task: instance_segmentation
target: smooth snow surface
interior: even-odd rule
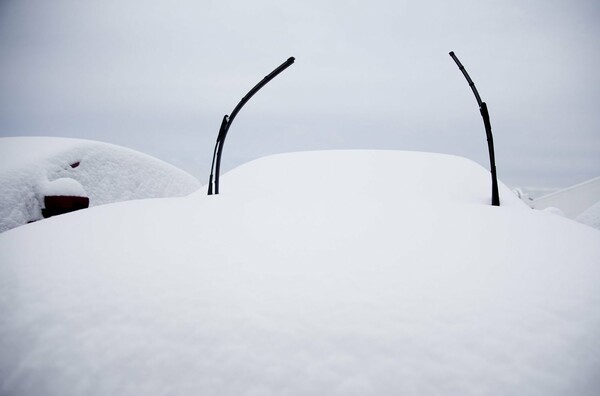
[[[490,173],[471,161],[446,155],[384,151],[335,151],[288,154],[264,158],[238,168],[223,176],[220,196],[209,196],[202,190],[187,197],[126,202],[96,207],[20,227],[0,234],[0,394],[24,395],[596,395],[600,385],[600,232],[571,220],[528,208],[502,184],[500,188],[502,207],[490,206]]]
[[[126,200],[187,195],[200,187],[200,183],[192,176],[173,166],[150,156],[118,146],[86,140],[42,137],[20,137],[18,138],[0,138],[0,232],[40,219],[45,195],[68,195],[72,193],[85,194],[90,198],[90,206],[98,205]]]

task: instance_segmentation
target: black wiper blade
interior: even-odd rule
[[[295,57],[291,57],[266,76],[247,93],[241,100],[231,113],[231,115],[225,115],[220,127],[215,146],[211,167],[211,173],[209,179],[208,195],[219,194],[220,168],[222,154],[224,142],[230,127],[234,119],[245,104],[263,87],[275,77],[289,67],[295,61]],[[214,174],[214,181],[213,178],[213,172]]]
[[[483,102],[472,80],[466,70],[452,50],[449,54],[453,59],[466,79],[474,94],[477,101],[484,124],[487,140],[490,163],[492,182],[492,206],[500,206],[500,201],[499,197],[497,176],[495,160],[494,146],[490,119],[487,104]]]

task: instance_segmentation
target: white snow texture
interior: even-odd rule
[[[0,232],[40,219],[45,195],[77,195],[90,197],[90,206],[134,199],[151,198],[186,195],[196,190],[201,185],[194,177],[171,165],[150,156],[125,148],[109,144],[86,140],[43,137],[15,137],[11,138],[0,138]]]
[[[239,167],[221,178],[221,195],[206,196],[205,188],[187,197],[123,202],[91,208],[0,233],[0,395],[598,395],[600,378],[600,232],[566,218],[530,209],[501,183],[501,207],[490,206],[490,173],[470,160],[446,155],[389,151],[326,151],[270,156]]]
[[[68,196],[87,197],[87,194],[83,188],[80,183],[73,179],[69,178],[61,178],[48,182],[40,188],[41,196]]]

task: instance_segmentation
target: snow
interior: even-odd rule
[[[547,207],[555,207],[559,209],[568,217],[572,219],[576,219],[581,214],[591,207],[600,200],[600,177],[594,178],[567,188],[556,191],[533,200],[529,203],[531,207],[537,209],[543,209]]]
[[[90,140],[64,138],[42,137],[2,137],[0,140],[0,169],[7,170],[19,168],[42,161],[63,151],[71,150],[81,146],[91,144]]]
[[[187,195],[199,188],[200,184],[194,177],[171,165],[150,156],[125,148],[109,144],[86,140],[43,137],[16,137],[12,138],[0,138],[0,231],[2,232],[42,218],[43,196],[50,192],[64,195],[71,191],[90,197],[90,207],[125,200]],[[74,181],[56,181],[69,178]],[[75,187],[75,183],[79,183],[81,188]]]
[[[68,196],[87,197],[87,195],[80,183],[73,179],[69,178],[60,178],[53,181],[47,183],[42,187],[41,192],[43,196]]]
[[[576,221],[590,226],[596,229],[600,230],[600,201],[590,207],[576,218]]]
[[[515,193],[530,207],[572,219],[579,222],[600,230],[600,176],[563,189],[553,191],[540,197],[533,199],[521,189],[516,189]]]
[[[595,395],[600,385],[600,288],[600,232],[563,217],[530,209],[504,185],[500,184],[501,207],[489,206],[491,186],[489,172],[469,160],[445,155],[391,151],[328,151],[278,155],[254,161],[223,175],[220,195],[207,196],[204,188],[186,197],[120,202],[55,217],[0,234],[0,394],[89,395],[197,395],[351,395],[444,394]]]
[[[567,217],[564,212],[560,209],[555,207],[549,206],[542,209],[537,209],[548,213],[563,217]]]

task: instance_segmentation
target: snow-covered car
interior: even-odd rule
[[[93,206],[133,199],[151,198],[187,195],[200,187],[200,183],[191,175],[173,166],[155,158],[120,146],[88,140],[44,137],[12,137],[0,139],[0,232],[50,216],[89,206]]]
[[[323,151],[277,155],[256,160],[223,175],[220,194],[208,196],[205,188],[185,197],[130,201],[95,207],[9,230],[0,236],[0,393],[14,395],[36,394],[53,395],[398,395],[404,394],[483,395],[595,395],[600,387],[600,303],[600,231],[546,212],[532,210],[500,182],[500,206],[491,206],[489,172],[467,159],[447,155],[396,151]]]

